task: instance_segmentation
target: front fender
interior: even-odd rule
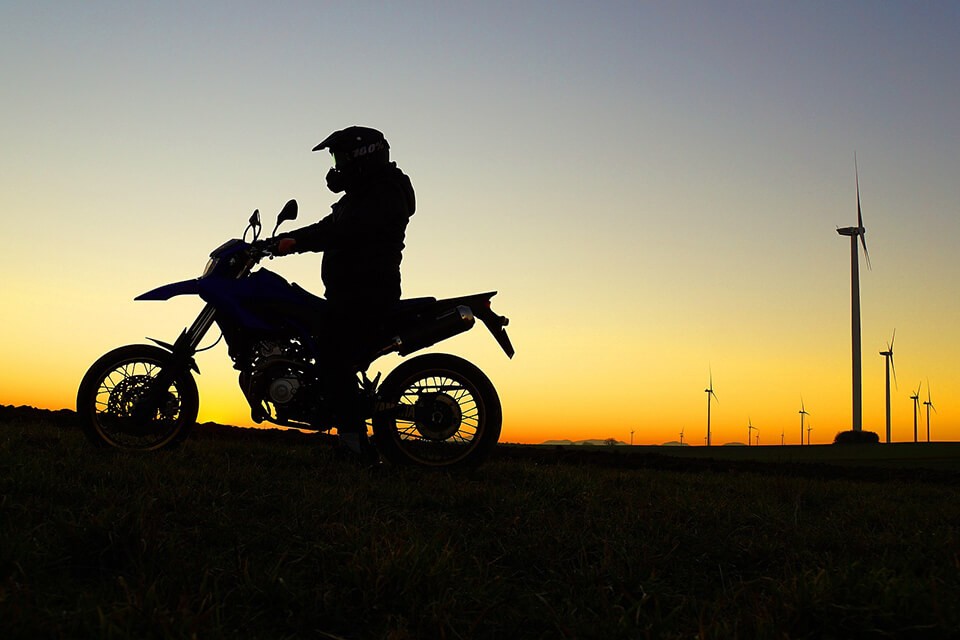
[[[201,290],[200,279],[192,279],[161,286],[137,296],[134,300],[169,300],[170,298],[182,295],[199,295]]]

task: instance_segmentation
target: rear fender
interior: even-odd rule
[[[505,329],[509,323],[509,319],[494,312],[491,307],[491,299],[498,292],[494,291],[438,301],[438,304],[465,305],[469,307],[476,318],[480,319],[509,358],[514,357],[515,351]]]

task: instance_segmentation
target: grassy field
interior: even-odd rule
[[[956,462],[896,466],[895,472],[872,465],[750,458],[740,450],[728,460],[683,451],[671,457],[640,449],[625,454],[504,446],[495,459],[474,472],[451,474],[392,467],[359,471],[303,436],[260,438],[199,437],[174,452],[137,456],[93,450],[67,421],[0,417],[0,637],[7,638],[814,638],[955,637],[960,623],[960,492]]]

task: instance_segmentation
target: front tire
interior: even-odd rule
[[[77,410],[85,434],[95,445],[125,450],[150,451],[177,445],[185,439],[198,417],[199,397],[196,383],[188,370],[178,373],[166,389],[157,393],[151,384],[172,356],[168,351],[151,345],[129,345],[110,351],[95,362],[86,373],[78,389]]]
[[[405,361],[387,376],[380,388],[378,410],[373,417],[373,429],[376,446],[386,459],[397,464],[412,464],[429,467],[446,468],[478,465],[491,453],[498,441],[502,424],[502,411],[500,401],[493,384],[479,368],[462,358],[446,354],[427,354]]]

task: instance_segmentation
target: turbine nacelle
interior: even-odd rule
[[[838,234],[845,236],[861,236],[865,234],[865,227],[846,227],[844,228],[838,228],[837,230]]]

